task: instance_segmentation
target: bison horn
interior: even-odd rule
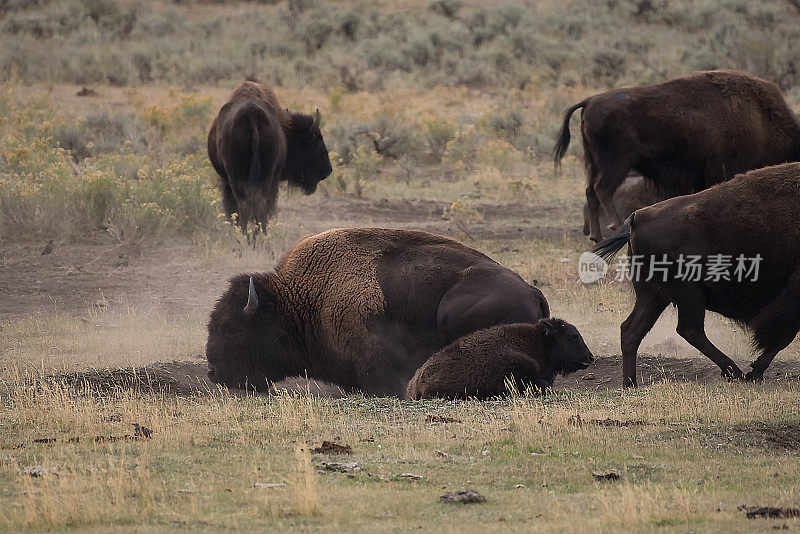
[[[247,305],[243,308],[243,312],[245,316],[250,317],[255,313],[257,309],[259,304],[258,297],[256,293],[252,276],[250,277],[249,286]]]
[[[314,119],[312,124],[312,128],[314,128],[319,127],[321,118],[320,113],[318,109],[316,109]]]

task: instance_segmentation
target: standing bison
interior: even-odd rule
[[[299,187],[307,194],[312,194],[316,189],[318,182],[326,178],[332,170],[327,150],[319,128],[320,118],[318,110],[314,117],[298,113],[291,113],[280,106],[274,93],[266,86],[248,81],[237,87],[226,104],[222,106],[210,129],[207,144],[209,159],[219,175],[225,213],[229,217],[238,212],[238,223],[244,233],[251,218],[258,224],[265,225],[274,211],[280,181],[288,181],[289,185]]]
[[[595,251],[608,259],[629,242],[630,273],[636,297],[634,309],[621,327],[624,384],[636,386],[636,357],[639,344],[669,303],[675,304],[678,311],[677,333],[721,367],[723,376],[736,379],[760,379],[776,354],[791,343],[800,328],[800,172],[800,164],[794,163],[752,171],[699,193],[673,198],[634,212],[619,234],[598,244]],[[710,342],[704,331],[705,310],[713,311],[747,326],[752,332],[754,346],[760,353],[746,377],[735,363]]]
[[[414,399],[437,397],[462,398],[472,397],[482,399],[507,394],[507,383],[513,385],[520,391],[530,387],[542,392],[553,384],[556,374],[566,375],[587,367],[594,359],[576,327],[560,319],[546,318],[532,324],[500,325],[476,331],[458,339],[429,358],[415,373],[407,387],[407,397]]]
[[[613,196],[613,202],[618,214],[622,217],[626,218],[637,209],[654,204],[669,197],[658,194],[653,185],[638,174],[628,175],[615,192]],[[583,209],[584,220],[583,233],[588,236],[590,233],[590,216],[588,203],[585,203]],[[600,222],[601,226],[608,226],[612,224],[610,220],[606,217],[605,213],[600,213]]]
[[[731,71],[708,71],[681,77],[656,85],[612,90],[586,99],[566,110],[563,126],[555,148],[555,162],[559,163],[570,143],[569,120],[574,111],[583,107],[581,129],[588,179],[586,193],[591,225],[590,238],[596,242],[602,239],[598,210],[601,205],[612,222],[611,229],[620,227],[622,221],[612,200],[614,192],[631,170],[637,171],[669,196],[693,193],[725,180],[741,172],[800,159],[800,124],[774,83],[744,73]]]
[[[530,322],[549,316],[548,304],[541,292],[485,255],[449,239],[424,232],[368,228],[332,230],[303,239],[294,246],[271,273],[235,276],[210,315],[206,353],[209,367],[209,377],[214,383],[265,390],[269,382],[300,374],[346,388],[357,388],[369,394],[402,396],[413,372],[435,352],[466,333],[499,324]]]

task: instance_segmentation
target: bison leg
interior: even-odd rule
[[[619,160],[610,165],[605,165],[600,175],[599,180],[595,181],[593,185],[595,194],[610,220],[612,221],[608,229],[615,230],[622,225],[622,220],[617,211],[613,201],[614,194],[619,186],[622,184],[631,168],[631,164],[625,160]]]
[[[621,325],[621,345],[623,361],[623,387],[636,387],[637,383],[636,372],[636,361],[638,349],[643,339],[653,326],[670,301],[654,291],[636,287],[636,300],[634,308],[629,316]]]
[[[228,220],[232,220],[233,213],[238,213],[238,204],[236,199],[230,186],[226,182],[220,186],[222,196],[223,204],[223,208]]]
[[[677,333],[693,346],[718,365],[722,372],[722,376],[731,379],[744,379],[744,374],[733,361],[722,352],[708,339],[704,330],[705,307],[706,301],[702,286],[687,283],[681,289],[677,304],[678,310],[678,318]]]
[[[792,342],[800,329],[800,270],[794,276],[790,278],[789,286],[783,289],[774,300],[762,309],[750,325],[753,331],[753,337],[756,347],[762,350],[761,355],[750,365],[752,369],[745,377],[749,380],[763,380],[763,374],[777,354]]]
[[[599,217],[600,202],[595,192],[593,185],[590,184],[586,189],[586,193],[589,227],[589,236],[592,241],[597,242],[601,241],[603,238]]]

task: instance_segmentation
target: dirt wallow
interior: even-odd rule
[[[130,390],[145,393],[164,393],[184,396],[197,395],[208,395],[222,390],[206,378],[207,364],[203,361],[174,361],[156,363],[148,366],[89,370],[44,377],[44,381],[63,384],[82,392],[96,392],[107,393],[117,390]],[[718,383],[722,380],[716,367],[699,358],[691,359],[666,357],[640,356],[642,380],[642,385],[657,383],[668,380],[681,382]],[[555,390],[583,391],[590,390],[600,391],[622,387],[621,356],[598,358],[586,372],[591,372],[591,379],[585,380],[580,372],[570,377],[558,377],[553,385]],[[302,377],[291,377],[274,384],[271,393],[303,394],[331,398],[343,398],[349,393],[336,386]],[[800,380],[800,361],[777,361],[771,366],[769,380]],[[598,426],[618,426],[614,423],[591,422]],[[432,416],[427,422],[448,422]],[[793,443],[800,443],[800,429],[794,439]],[[228,390],[232,395],[245,394],[237,390]],[[789,448],[800,449],[800,444]]]

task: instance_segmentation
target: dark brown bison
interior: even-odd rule
[[[565,375],[587,367],[594,359],[575,326],[558,319],[543,319],[533,324],[520,324],[500,325],[480,330],[461,337],[432,356],[418,369],[407,386],[407,397],[414,399],[437,397],[462,398],[472,397],[482,399],[508,393],[507,382],[522,391],[529,386],[542,392],[553,383],[556,374]]]
[[[722,368],[723,376],[740,379],[746,377],[735,363],[710,342],[704,331],[705,310],[713,311],[747,326],[752,332],[754,346],[760,353],[746,379],[760,379],[776,354],[792,341],[800,328],[800,178],[800,164],[795,163],[755,170],[696,194],[673,198],[634,212],[617,235],[598,244],[594,251],[609,259],[628,242],[632,281],[636,296],[634,309],[621,326],[624,383],[636,385],[636,357],[639,344],[669,303],[674,303],[678,312],[677,333]]]
[[[630,174],[615,191],[613,198],[614,205],[620,217],[626,218],[637,209],[654,204],[666,198],[664,195],[658,193],[650,182],[646,181],[641,175],[635,174]],[[585,203],[583,209],[584,220],[583,233],[588,236],[590,232],[590,216],[588,203]],[[600,227],[607,227],[613,224],[604,211],[600,213]]]
[[[209,131],[207,146],[210,161],[219,175],[225,213],[229,217],[238,212],[238,223],[245,233],[251,217],[259,224],[265,225],[274,211],[280,181],[288,181],[290,186],[299,187],[306,194],[312,194],[316,189],[318,182],[326,178],[332,170],[327,150],[319,128],[320,116],[318,110],[314,117],[298,113],[291,113],[281,107],[271,89],[258,83],[247,81],[235,89],[228,102],[222,106]]]
[[[670,197],[697,192],[745,171],[800,159],[800,124],[774,83],[741,72],[727,71],[709,71],[683,76],[657,85],[617,89],[589,97],[566,110],[563,126],[554,151],[556,164],[560,162],[570,142],[569,120],[575,109],[583,108],[581,130],[588,180],[586,194],[590,217],[590,238],[595,241],[603,239],[598,212],[600,204],[612,221],[612,229],[620,227],[622,219],[612,201],[614,192],[631,170],[637,171]]]
[[[273,272],[236,276],[211,313],[206,353],[211,381],[233,387],[251,386],[259,391],[287,376],[302,375],[377,395],[404,395],[406,385],[416,369],[435,352],[466,333],[503,323],[532,322],[550,315],[547,301],[539,290],[527,284],[521,277],[476,251],[447,238],[417,231],[366,228],[358,229],[336,229],[300,240],[284,257]]]

